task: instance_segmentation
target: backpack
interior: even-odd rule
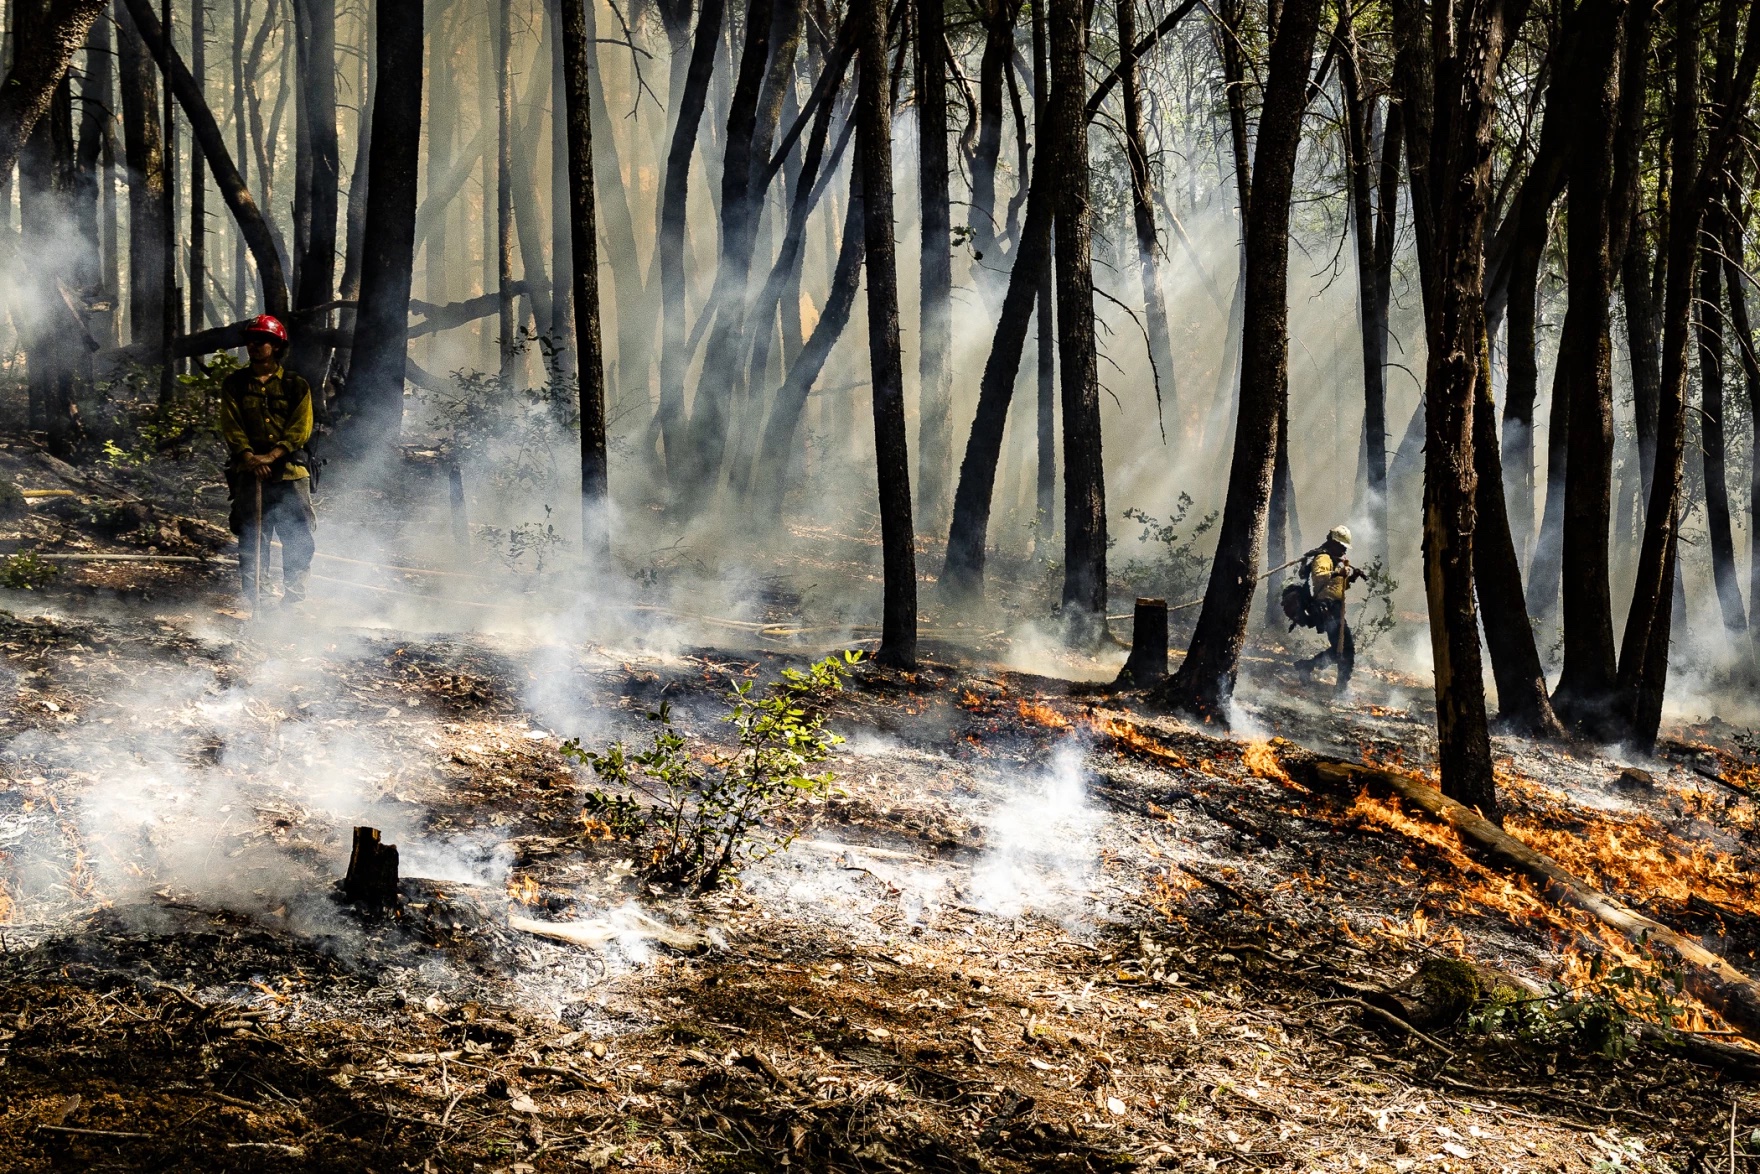
[[[1299,627],[1319,628],[1318,618],[1316,614],[1310,583],[1310,572],[1314,556],[1320,552],[1318,547],[1303,554],[1297,570],[1297,577],[1284,586],[1280,600],[1283,612],[1290,621],[1290,632]]]

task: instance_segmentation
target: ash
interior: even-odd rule
[[[794,844],[720,891],[689,899],[645,885],[634,845],[592,835],[562,739],[640,738],[646,709],[668,699],[692,739],[726,739],[716,705],[731,681],[766,677],[809,653],[686,645],[670,650],[328,628],[220,628],[183,614],[66,608],[0,616],[7,683],[0,833],[6,913],[0,971],[0,1144],[8,1169],[568,1170],[573,1169],[1122,1170],[1131,1168],[1424,1170],[1679,1169],[1728,1128],[1740,1067],[1709,1068],[1645,1046],[1615,1055],[1455,1023],[1418,1036],[1363,1012],[1363,992],[1396,989],[1431,958],[1465,956],[1535,990],[1574,978],[1603,939],[1388,805],[1311,793],[1281,765],[1295,745],[1428,769],[1430,716],[1413,681],[1369,673],[1349,707],[1328,707],[1262,659],[1233,737],[1134,711],[1129,700],[945,655],[909,676],[864,667],[836,707],[838,792],[791,825]],[[1760,927],[1752,881],[1756,771],[1726,728],[1687,725],[1646,765],[1515,742],[1500,744],[1508,829],[1660,920],[1700,937],[1752,972]],[[399,914],[364,916],[334,896],[354,824],[379,826],[404,860]],[[528,922],[594,927],[585,946],[525,932]]]

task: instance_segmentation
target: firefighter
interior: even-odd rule
[[[288,331],[276,317],[262,314],[248,322],[244,336],[250,365],[227,376],[221,387],[220,428],[229,450],[227,477],[232,504],[228,525],[238,538],[242,588],[246,598],[258,599],[259,552],[266,559],[272,535],[282,543],[284,607],[304,600],[306,579],[314,553],[315,513],[311,497],[305,447],[313,432],[312,391],[304,378],[283,368],[282,357],[288,345]]]
[[[1347,690],[1354,668],[1354,638],[1348,625],[1346,611],[1346,591],[1350,584],[1365,577],[1364,571],[1351,566],[1347,558],[1352,535],[1346,526],[1340,524],[1330,531],[1325,542],[1309,554],[1307,573],[1312,600],[1312,615],[1315,627],[1328,639],[1328,646],[1313,657],[1299,662],[1298,667],[1306,676],[1329,662],[1337,665],[1336,690],[1341,693]]]

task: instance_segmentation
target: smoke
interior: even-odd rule
[[[1105,817],[1087,803],[1084,761],[1087,748],[1079,739],[1062,742],[1046,766],[1023,777],[1005,779],[1008,795],[985,819],[987,854],[974,870],[970,882],[974,906],[1002,917],[1020,917],[1030,912],[1072,926],[1090,924],[1099,907],[1094,896],[1098,876],[1099,834]]]

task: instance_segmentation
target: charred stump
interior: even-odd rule
[[[398,894],[398,851],[395,845],[382,843],[380,829],[364,826],[354,828],[353,842],[348,869],[342,885],[343,896],[352,903],[376,909],[395,908]]]
[[[1165,599],[1138,597],[1135,603],[1131,652],[1114,683],[1114,688],[1146,688],[1158,683],[1168,676],[1168,607]]]

